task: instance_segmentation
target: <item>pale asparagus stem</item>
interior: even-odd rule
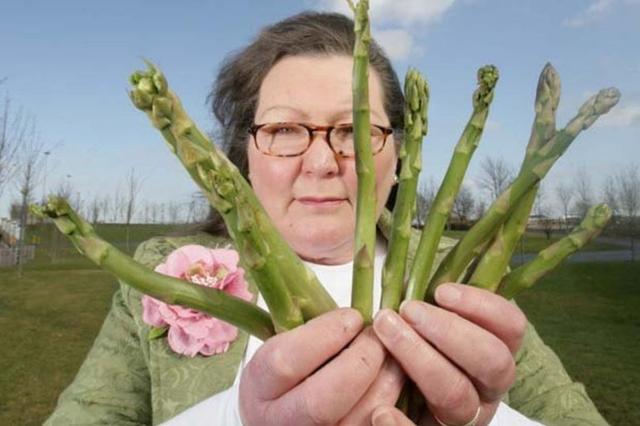
[[[68,237],[81,254],[87,257],[103,269],[111,273],[124,282],[142,292],[167,303],[183,305],[203,312],[225,321],[261,339],[265,340],[276,333],[269,313],[242,299],[230,295],[220,290],[202,286],[158,273],[146,268],[99,237],[91,225],[81,217],[61,198],[52,198],[43,207],[32,206],[31,211],[38,216],[51,218],[60,231]]]
[[[534,106],[535,114],[535,118],[533,123],[529,142],[527,146],[525,157],[523,165],[556,134],[556,112],[560,101],[561,85],[560,77],[554,67],[549,63],[547,63],[540,74],[536,92],[536,98]]]
[[[196,126],[183,109],[178,98],[168,88],[165,78],[156,67],[149,63],[148,71],[135,73],[131,78],[134,89],[131,93],[131,98],[136,107],[147,113],[154,126],[160,130],[170,148],[179,158],[193,179],[201,188],[211,204],[221,213],[229,232],[241,254],[241,259],[246,265],[272,312],[278,329],[287,329],[299,324],[305,319],[309,319],[335,308],[335,303],[324,289],[312,272],[306,268],[273,226],[249,185],[236,168],[224,155]]]
[[[491,206],[485,214],[459,242],[443,261],[430,282],[427,296],[431,301],[436,288],[440,283],[456,281],[473,258],[478,247],[486,244],[504,222],[522,197],[537,183],[542,179],[557,160],[565,151],[578,134],[589,127],[600,116],[606,113],[618,102],[620,95],[619,91],[614,88],[602,90],[587,101],[580,109],[578,113],[565,128],[559,131],[544,145],[531,154],[529,159],[524,163],[519,174],[515,180],[507,189]]]
[[[352,92],[353,90],[353,117],[356,171],[358,180],[353,268],[352,291],[352,307],[359,310],[366,324],[372,322],[374,264],[376,229],[375,223],[376,197],[375,167],[371,145],[368,79],[370,32],[368,16],[368,0],[360,0],[355,7],[354,29],[355,37]]]
[[[498,77],[498,69],[491,65],[482,67],[478,71],[478,86],[473,96],[473,112],[456,146],[447,171],[429,212],[420,240],[408,281],[405,300],[420,300],[424,299],[428,281],[439,242],[457,194],[458,193],[471,158],[478,145],[485,125]]]
[[[493,291],[495,291],[508,267],[510,260],[518,242],[526,230],[526,225],[540,185],[534,185],[523,197],[503,225],[499,228],[491,244],[474,269],[468,284]],[[526,165],[536,152],[552,139],[556,131],[556,112],[560,98],[560,78],[551,64],[547,63],[541,73],[539,79],[536,93],[535,108],[535,117],[530,137],[522,167]]]
[[[388,252],[382,272],[382,291],[381,308],[389,308],[397,311],[402,297],[407,254],[411,232],[411,222],[415,208],[416,189],[421,168],[421,148],[423,139],[427,131],[427,109],[429,97],[429,89],[427,83],[417,70],[411,69],[407,74],[405,79],[404,138],[400,151],[401,170],[399,180],[399,185],[393,213],[393,221],[388,248]]]
[[[611,209],[605,204],[601,204],[591,208],[579,226],[574,229],[570,234],[543,250],[531,261],[519,267],[504,277],[498,289],[497,293],[508,299],[512,298],[522,291],[533,286],[539,280],[558,266],[569,256],[583,247],[600,233],[611,217]]]

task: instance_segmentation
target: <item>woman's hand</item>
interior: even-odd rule
[[[435,299],[439,306],[414,301],[403,304],[399,315],[391,310],[380,311],[374,321],[374,330],[379,338],[409,377],[415,382],[426,400],[430,412],[444,424],[453,425],[464,425],[474,419],[479,409],[477,425],[487,425],[493,416],[503,395],[508,391],[515,379],[515,362],[513,356],[520,346],[527,322],[523,313],[513,304],[501,297],[487,291],[459,284],[444,284],[436,290]],[[427,424],[437,424],[435,419],[427,419]]]
[[[393,361],[385,362],[385,350],[371,328],[363,330],[363,322],[358,312],[352,309],[339,309],[322,315],[295,329],[278,335],[266,341],[258,350],[242,373],[240,385],[239,408],[244,425],[282,425],[286,424],[305,425],[336,424],[340,422],[352,424],[370,424],[371,413],[378,405],[393,405],[401,391],[403,374]]]

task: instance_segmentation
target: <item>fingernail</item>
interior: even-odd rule
[[[376,332],[386,337],[390,337],[396,334],[399,327],[400,327],[399,320],[394,312],[388,309],[383,309],[375,316],[373,325]]]
[[[455,305],[459,300],[461,296],[461,291],[454,286],[449,284],[441,284],[436,290],[435,298],[438,303],[446,305],[451,306]]]
[[[373,413],[372,420],[372,426],[393,426],[396,424],[393,415],[389,409],[380,409]]]
[[[422,323],[425,319],[426,313],[424,309],[419,302],[413,301],[404,301],[401,305],[399,310],[401,314],[405,319],[414,324],[418,324]]]
[[[344,309],[341,318],[343,322],[344,328],[347,330],[353,330],[360,329],[363,322],[362,317],[358,311],[354,309]]]

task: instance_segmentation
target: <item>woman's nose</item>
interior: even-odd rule
[[[326,131],[318,131],[314,133],[311,144],[307,150],[303,155],[303,162],[302,166],[303,172],[310,174],[329,175],[337,174],[339,171],[338,157],[331,148],[327,139],[327,135]]]

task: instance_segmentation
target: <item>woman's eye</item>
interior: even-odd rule
[[[290,133],[295,131],[295,129],[293,127],[289,126],[279,126],[272,129],[271,133],[276,134],[285,134]]]

